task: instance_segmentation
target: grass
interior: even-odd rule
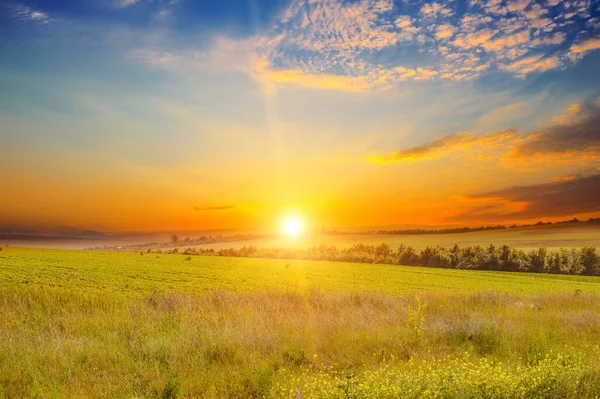
[[[5,248],[0,254],[0,397],[85,398],[164,398],[187,397],[228,398],[293,398],[436,397],[593,398],[600,394],[600,348],[596,345],[600,327],[600,278],[450,270],[342,263],[194,257],[187,262],[183,256],[142,256],[138,254]]]
[[[484,271],[451,270],[403,266],[315,261],[235,258],[193,256],[189,261],[183,255],[148,254],[109,252],[6,248],[0,254],[0,286],[39,285],[87,290],[114,292],[130,295],[140,295],[149,293],[155,290],[191,294],[196,294],[215,289],[249,292],[272,290],[305,291],[313,289],[343,292],[365,291],[386,293],[395,295],[425,292],[494,292],[512,294],[524,294],[562,292],[572,293],[578,291],[600,293],[600,277],[593,277]]]

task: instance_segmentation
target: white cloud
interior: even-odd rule
[[[25,22],[31,21],[41,23],[47,23],[51,21],[51,20],[47,14],[39,10],[35,10],[29,7],[21,5],[12,5],[7,7],[15,17]]]
[[[133,5],[137,3],[139,1],[137,0],[118,0],[116,4],[117,7],[121,8],[125,8]]]
[[[48,19],[45,13],[37,11],[35,11],[30,14],[30,15],[32,19],[39,20],[46,20]]]
[[[138,53],[140,57],[155,65],[171,66],[177,63],[240,70],[271,87],[302,85],[307,87],[359,91],[390,89],[401,82],[437,79],[444,80],[465,80],[474,79],[492,69],[504,71],[520,77],[553,69],[564,68],[590,51],[600,48],[599,40],[571,35],[572,27],[565,25],[565,14],[576,11],[575,20],[584,25],[589,21],[589,0],[574,0],[559,4],[552,1],[536,2],[529,0],[488,0],[472,1],[467,11],[458,17],[447,3],[429,2],[420,4],[411,11],[394,5],[393,0],[293,0],[274,20],[272,26],[261,34],[242,40],[218,38],[210,50],[195,52],[184,52],[155,50]],[[401,58],[389,54],[402,54]]]

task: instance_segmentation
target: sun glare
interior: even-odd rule
[[[301,234],[304,228],[304,223],[300,218],[296,217],[287,217],[283,223],[283,231],[289,236],[297,236]]]

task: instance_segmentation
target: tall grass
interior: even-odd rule
[[[354,292],[290,292],[279,290],[243,293],[220,290],[194,296],[158,291],[138,297],[98,291],[28,285],[0,288],[0,397],[86,397],[109,398],[136,397],[205,397],[209,398],[288,397],[491,397],[593,397],[600,394],[600,351],[596,345],[600,330],[600,303],[598,295],[582,293],[517,296],[497,294],[422,294],[418,297]]]

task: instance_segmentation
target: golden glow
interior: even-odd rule
[[[200,161],[192,145],[175,152],[180,161],[150,162],[107,157],[106,153],[82,148],[77,151],[67,148],[49,151],[10,141],[8,147],[0,145],[0,187],[0,219],[0,229],[17,227],[35,230],[62,226],[106,232],[170,232],[216,230],[237,230],[280,235],[298,241],[315,231],[399,225],[416,226],[516,224],[600,216],[598,212],[587,214],[585,209],[556,217],[550,208],[547,217],[523,217],[537,205],[522,197],[490,198],[477,195],[520,185],[531,186],[542,183],[576,181],[582,170],[595,171],[599,166],[600,156],[592,150],[554,152],[532,155],[525,145],[539,142],[545,133],[521,134],[511,130],[495,130],[485,134],[460,132],[411,147],[407,145],[399,150],[377,150],[373,161],[389,164],[382,166],[363,161],[370,144],[359,142],[341,150],[325,147],[318,135],[303,136],[302,128],[274,121],[273,137],[262,136],[261,143],[252,142],[259,134],[245,134],[246,130],[227,130],[236,138],[213,142]],[[570,102],[551,122],[567,127],[577,122],[585,106]],[[495,120],[519,112],[513,105],[490,117],[486,124],[496,125]],[[197,129],[192,122],[181,130]],[[15,132],[29,125],[16,125]],[[42,207],[38,198],[44,198]]]
[[[304,223],[299,217],[295,216],[289,216],[284,219],[283,224],[283,230],[286,235],[293,237],[299,236],[304,230]]]

